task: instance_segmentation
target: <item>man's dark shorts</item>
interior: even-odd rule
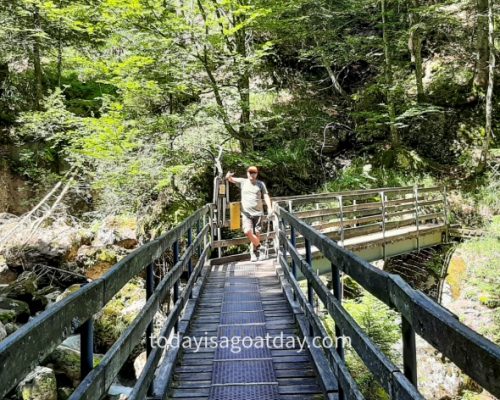
[[[248,216],[244,214],[242,214],[242,228],[244,233],[247,234],[248,232],[252,232],[255,234],[259,234],[262,230],[262,216]]]

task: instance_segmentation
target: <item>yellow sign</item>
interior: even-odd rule
[[[229,204],[230,212],[230,229],[232,230],[236,230],[240,229],[241,225],[240,216],[240,202],[232,202]]]

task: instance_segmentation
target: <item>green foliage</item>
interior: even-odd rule
[[[387,187],[410,186],[417,184],[430,186],[435,183],[431,176],[417,171],[417,169],[410,169],[410,173],[400,170],[396,170],[392,168],[387,168],[383,166],[379,167],[375,167],[365,159],[361,158],[354,160],[353,164],[344,170],[338,178],[325,184],[323,188],[324,192],[362,189],[366,189],[382,187]]]

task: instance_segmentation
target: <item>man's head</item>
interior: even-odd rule
[[[248,166],[247,173],[248,179],[250,179],[250,181],[255,182],[257,179],[258,174],[258,170],[256,166],[250,166],[249,168]]]

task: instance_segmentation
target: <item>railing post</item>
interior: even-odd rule
[[[415,208],[415,222],[417,230],[417,249],[419,252],[420,248],[420,243],[419,224],[419,214],[418,209],[419,205],[418,194],[418,187],[416,184],[414,187]]]
[[[175,266],[179,260],[179,242],[177,239],[172,246],[173,254],[173,266]],[[177,302],[179,298],[179,282],[180,281],[176,280],[173,286],[173,301],[174,307]],[[177,333],[178,329],[178,324],[176,321],[174,329]]]
[[[312,261],[311,246],[310,242],[306,237],[305,239],[306,261],[309,267],[312,269]],[[314,294],[313,290],[312,285],[309,279],[307,281],[307,296],[309,304],[314,308]],[[313,328],[311,323],[309,323],[310,335],[310,336],[314,336]]]
[[[80,355],[81,353],[80,366],[81,369],[80,374],[82,381],[93,368],[93,347],[94,343],[93,332],[93,321],[92,316],[80,326]]]
[[[201,219],[202,218],[198,219],[196,226],[196,232],[197,236],[200,234],[201,230]],[[196,254],[198,258],[201,254],[202,253],[201,248],[201,242],[200,240],[196,249]]]
[[[341,245],[344,246],[344,240],[345,236],[344,231],[344,222],[343,203],[343,197],[344,196],[340,195],[338,197],[339,206],[340,220],[340,235]]]
[[[340,304],[342,303],[343,295],[343,287],[341,279],[341,273],[339,268],[333,263],[331,263],[332,284],[333,290],[333,294]],[[343,341],[344,341],[342,333],[337,323],[335,323],[336,349],[337,352],[341,360],[345,360],[344,345]],[[345,396],[344,395],[343,389],[339,383],[339,400],[344,400]]]
[[[382,225],[383,245],[383,259],[385,262],[386,258],[386,229],[385,225],[386,221],[386,210],[385,199],[385,195],[384,191],[380,191],[379,194],[381,199],[382,211]]]
[[[189,247],[192,243],[192,228],[190,227],[187,232],[187,246]],[[188,266],[188,279],[192,278],[191,277],[192,271],[192,256],[189,257]],[[193,298],[192,297],[192,291],[190,291],[189,294],[189,299]]]
[[[417,388],[417,369],[416,350],[416,346],[415,331],[411,325],[403,315],[402,317],[402,328],[403,350],[403,356],[404,374],[411,383]]]
[[[291,236],[291,241],[290,239],[293,248],[296,249],[296,239],[295,228],[291,225],[290,224]],[[294,259],[292,256],[291,260],[292,274],[295,279],[297,279],[297,267]],[[296,301],[297,299],[295,291],[293,291],[293,300]]]
[[[443,210],[444,217],[444,221],[446,229],[445,230],[446,238],[446,243],[450,242],[449,241],[449,210],[447,198],[447,193],[446,186],[443,186],[443,194],[444,212]]]
[[[147,266],[146,273],[146,299],[148,299],[153,295],[155,287],[154,276],[154,263],[152,263]],[[151,340],[153,332],[153,320],[148,325],[146,329],[146,352],[148,357],[152,350]]]
[[[343,298],[343,287],[341,279],[341,273],[339,268],[333,263],[331,263],[332,283],[333,289],[333,293],[335,297],[341,305]],[[344,360],[344,353],[343,340],[339,340],[337,339],[343,335],[340,329],[336,323],[335,325],[335,333],[337,340],[337,344],[336,348],[337,352],[342,360]]]

